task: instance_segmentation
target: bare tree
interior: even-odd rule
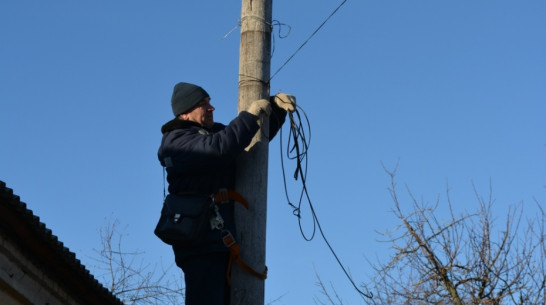
[[[413,212],[407,213],[402,210],[402,204],[397,192],[395,180],[395,171],[387,172],[391,179],[390,191],[394,204],[393,213],[401,223],[392,230],[381,234],[391,246],[394,254],[386,261],[380,259],[375,263],[370,262],[375,274],[365,288],[374,293],[373,299],[363,298],[364,303],[381,305],[386,304],[488,304],[546,304],[546,249],[544,225],[545,217],[544,211],[536,201],[540,212],[535,216],[524,220],[522,206],[510,208],[501,229],[496,231],[494,224],[492,191],[490,187],[489,197],[485,200],[474,190],[479,204],[476,213],[463,212],[457,215],[447,189],[447,219],[441,220],[438,209],[441,199],[430,205],[419,201],[408,191]],[[326,296],[328,304],[341,305],[341,300],[332,286],[330,292],[317,275],[322,294]]]
[[[394,177],[396,173],[387,171],[391,179],[390,191],[394,204],[393,214],[400,220],[400,225],[393,230],[383,233],[395,254],[386,262],[372,264],[376,273],[369,288],[376,293],[372,300],[365,300],[367,304],[545,304],[545,293],[546,271],[544,261],[546,257],[544,223],[545,215],[537,201],[541,213],[523,222],[523,212],[521,206],[508,210],[504,226],[498,231],[494,230],[492,192],[490,187],[489,197],[484,201],[474,189],[480,209],[475,213],[465,212],[457,216],[450,199],[449,188],[447,192],[448,219],[442,222],[437,214],[437,210],[440,200],[431,205],[420,202],[409,192],[413,209],[410,214],[402,211]]]
[[[119,221],[112,222],[108,220],[103,227],[99,230],[101,242],[101,250],[94,249],[97,256],[89,258],[96,263],[93,267],[93,272],[99,281],[121,300],[125,304],[140,305],[155,304],[153,305],[166,304],[183,304],[184,300],[184,294],[179,274],[174,275],[169,272],[170,268],[164,268],[160,266],[159,272],[157,264],[153,265],[144,263],[141,257],[143,253],[138,251],[126,252],[122,250],[122,240],[124,233],[118,230]]]
[[[329,304],[338,305],[344,305],[343,301],[341,297],[336,290],[333,284],[331,282],[330,285],[331,293],[328,289],[320,277],[318,273],[315,268],[315,274],[317,279],[317,283],[316,284],[320,289],[321,293],[326,299],[326,301],[321,300],[320,298],[315,296],[314,299],[314,303],[317,305],[325,305]]]
[[[185,301],[184,286],[180,279],[181,271],[175,272],[170,272],[172,266],[167,268],[162,267],[157,272],[157,265],[146,264],[142,259],[137,262],[143,253],[137,251],[127,252],[122,249],[122,240],[124,233],[118,229],[119,222],[107,220],[99,232],[101,243],[101,250],[95,249],[96,256],[89,258],[96,263],[92,268],[92,272],[98,280],[125,304],[138,305],[182,305]],[[282,295],[266,303],[267,305],[271,305],[282,301]]]

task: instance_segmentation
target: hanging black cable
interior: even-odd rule
[[[281,164],[286,198],[288,203],[293,209],[293,214],[298,217],[298,222],[301,234],[306,241],[310,241],[314,238],[317,227],[321,236],[338,263],[344,273],[358,293],[367,298],[373,298],[373,293],[369,292],[365,293],[359,289],[341,262],[338,256],[327,239],[322,228],[308,192],[306,184],[307,170],[308,161],[307,156],[310,143],[311,130],[309,121],[307,115],[299,105],[296,105],[296,109],[293,113],[289,113],[290,125],[290,133],[288,139],[287,151],[286,152],[287,158],[296,161],[296,168],[293,176],[295,180],[300,179],[302,187],[297,204],[295,204],[290,200],[288,192],[283,154],[282,137],[282,128],[280,132]],[[303,232],[302,223],[301,206],[305,198],[310,208],[313,225],[312,235],[308,236]],[[307,128],[303,128],[302,119],[300,112],[304,115]],[[306,137],[306,130],[310,136]]]

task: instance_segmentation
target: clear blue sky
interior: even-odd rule
[[[504,216],[509,205],[522,203],[529,216],[537,210],[533,198],[546,203],[546,2],[541,0],[517,1],[378,1],[350,0],[272,81],[271,90],[293,93],[307,114],[312,127],[308,187],[326,235],[358,283],[365,282],[372,271],[363,257],[388,257],[387,245],[378,242],[377,232],[392,228],[397,224],[389,211],[393,206],[387,188],[390,182],[381,164],[391,170],[399,162],[397,181],[403,194],[404,208],[411,208],[403,187],[406,183],[415,195],[427,202],[434,202],[439,195],[445,211],[445,190],[448,183],[454,205],[461,212],[477,208],[473,188],[486,197],[491,183],[498,217]],[[126,229],[125,249],[144,251],[149,262],[170,262],[173,258],[170,248],[159,241],[152,233],[161,205],[163,191],[162,170],[156,158],[161,125],[172,118],[169,101],[173,85],[181,80],[202,85],[211,95],[217,121],[227,123],[237,112],[240,1],[1,1],[0,8],[0,177],[86,265],[93,248],[101,247],[97,232],[107,218],[117,218]],[[270,145],[267,240],[267,262],[266,301],[282,297],[276,304],[311,304],[320,294],[316,285],[315,268],[325,282],[333,282],[346,304],[361,304],[320,237],[308,243],[300,236],[297,220],[285,201],[279,158],[279,138]],[[341,2],[339,1],[274,1],[274,19],[291,26],[290,36],[281,39],[276,26],[272,70],[276,70]],[[309,214],[304,211],[304,229],[309,230]]]

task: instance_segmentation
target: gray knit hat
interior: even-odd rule
[[[196,85],[184,82],[180,82],[174,86],[171,102],[173,113],[176,116],[186,112],[191,109],[206,97],[209,97],[208,93],[202,88]]]

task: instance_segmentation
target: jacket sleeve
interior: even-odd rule
[[[163,143],[159,153],[159,159],[170,158],[173,166],[178,170],[182,170],[186,172],[191,172],[207,170],[214,170],[215,168],[225,166],[233,162],[238,155],[248,146],[259,127],[256,121],[256,117],[246,112],[242,112],[226,126],[220,125],[215,126],[215,132],[209,132],[204,129],[197,127],[186,128],[174,130],[164,135]]]

